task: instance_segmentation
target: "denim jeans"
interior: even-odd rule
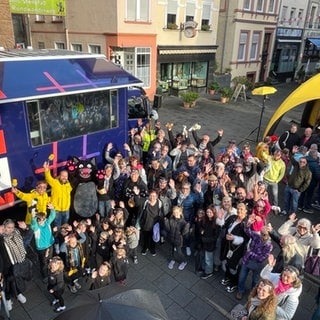
[[[65,211],[56,211],[56,216],[54,221],[54,225],[58,227],[69,222],[69,219],[70,215],[69,210]]]
[[[250,271],[252,271],[252,278],[251,287],[250,289],[254,288],[258,281],[260,276],[260,273],[262,269],[262,265],[259,263],[253,261],[249,261],[248,265],[244,264],[241,265],[241,269],[239,275],[238,287],[238,291],[242,293],[245,293],[245,288],[246,280]]]
[[[271,189],[272,199],[272,203],[270,204],[277,206],[278,206],[278,183],[268,182],[270,181],[264,180],[268,186],[269,192]]]
[[[298,190],[294,189],[287,185],[286,186],[284,190],[284,210],[288,213],[290,213],[297,212],[299,197],[300,197],[300,193]]]
[[[104,201],[99,201],[98,204],[99,213],[101,218],[107,217],[111,208],[111,200],[108,200]]]
[[[211,251],[204,251],[204,257],[203,266],[202,266],[205,273],[208,274],[212,273],[213,271],[214,251],[210,252]]]

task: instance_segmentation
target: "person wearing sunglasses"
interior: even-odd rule
[[[304,258],[307,256],[310,247],[314,249],[320,249],[320,237],[319,233],[320,229],[320,224],[313,225],[309,219],[304,218],[298,219],[296,214],[292,213],[289,217],[289,219],[279,227],[278,232],[281,236],[289,234],[292,235],[296,238],[302,249]]]

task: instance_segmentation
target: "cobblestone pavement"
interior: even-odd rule
[[[126,288],[141,288],[151,290],[158,293],[170,320],[211,320],[229,319],[228,313],[237,302],[235,298],[235,293],[227,293],[220,282],[223,276],[222,271],[207,280],[202,280],[194,271],[194,256],[188,257],[188,264],[185,270],[180,271],[175,267],[172,271],[167,268],[169,247],[165,244],[157,247],[157,256],[153,257],[151,255],[139,256],[139,264],[135,265],[131,262],[126,284]],[[159,110],[160,121],[164,124],[169,121],[175,124],[174,131],[181,131],[184,124],[189,127],[196,122],[200,123],[202,127],[199,134],[207,132],[213,139],[216,135],[215,131],[219,128],[223,128],[225,132],[223,139],[215,149],[218,150],[224,146],[230,138],[235,138],[238,142],[250,139],[253,147],[256,139],[257,131],[248,136],[258,125],[261,112],[262,97],[256,96],[247,101],[241,101],[222,104],[218,101],[218,96],[211,96],[204,94],[198,100],[195,108],[185,110],[181,100],[176,97],[164,97],[163,105]],[[11,314],[11,319],[18,320],[26,319],[39,320],[46,320],[53,319],[57,315],[52,311],[45,286],[36,272],[35,279],[29,283],[26,293],[27,303],[23,305],[15,300]],[[294,320],[310,319],[314,305],[317,285],[308,279],[304,279],[303,293]],[[279,91],[266,101],[266,106],[262,123],[263,128],[279,104],[296,86],[295,84],[283,84],[276,86]],[[286,115],[280,123],[278,132],[287,129],[291,120],[299,122],[303,107],[298,107]],[[69,308],[77,297],[67,289],[65,295],[67,308]],[[285,217],[271,215],[271,223],[277,226],[284,222]],[[313,215],[307,216],[314,222],[319,221],[319,211]],[[86,282],[83,278],[82,284],[85,291]],[[246,295],[241,302],[246,303]]]

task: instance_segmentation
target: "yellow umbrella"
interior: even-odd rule
[[[274,94],[276,91],[277,93],[277,89],[273,87],[269,86],[261,86],[263,87],[254,88],[256,89],[252,90],[252,94],[255,95],[265,95]]]
[[[263,100],[261,112],[259,122],[259,124],[257,128],[258,129],[257,134],[256,141],[257,143],[260,139],[260,135],[262,120],[264,112],[265,107],[265,103],[267,96],[268,95],[273,94],[278,91],[277,90],[276,88],[269,86],[264,86],[256,88],[255,89],[251,91],[253,95],[261,95],[263,96]]]

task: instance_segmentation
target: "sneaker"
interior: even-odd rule
[[[230,280],[228,279],[222,279],[221,282],[221,284],[225,286],[229,284],[230,282]]]
[[[237,288],[237,286],[228,286],[226,289],[227,292],[230,293],[234,292]]]
[[[312,214],[315,212],[311,209],[305,209],[307,208],[303,209],[303,212],[307,214]]]
[[[82,289],[81,288],[81,286],[78,281],[74,281],[74,287],[78,290]]]
[[[125,280],[119,280],[118,282],[120,283],[118,284],[125,285]]]
[[[303,211],[303,207],[299,207],[297,208],[299,211]]]
[[[242,300],[243,294],[242,293],[238,291],[236,295],[236,299],[238,300]]]
[[[54,299],[51,303],[51,306],[55,306],[59,301],[58,299]]]
[[[58,307],[54,310],[54,311],[58,313],[64,311],[66,308],[66,306],[60,306]]]
[[[157,254],[154,252],[150,254],[153,256],[154,258]]]
[[[7,305],[7,309],[8,311],[12,311],[12,300],[10,299],[6,301]]]
[[[77,290],[75,286],[70,286],[70,292],[73,293],[77,293]]]
[[[26,303],[27,300],[26,297],[22,294],[21,293],[17,295],[17,300],[21,303],[23,304]]]
[[[282,210],[280,214],[280,215],[284,216],[288,214],[286,210]]]
[[[187,256],[191,256],[191,248],[190,247],[186,247],[186,252]]]
[[[140,253],[144,256],[147,254],[148,249],[144,250]]]
[[[281,212],[281,208],[278,206],[274,206],[273,204],[272,209],[273,210],[275,214],[279,214]]]
[[[187,262],[183,262],[179,264],[178,268],[180,271],[184,270],[184,269],[187,264]]]
[[[205,279],[204,280],[209,278],[213,276],[213,273],[207,273],[209,274],[204,273],[201,277],[201,279]]]
[[[138,264],[138,258],[135,256],[133,259],[133,263],[136,264]]]
[[[171,271],[173,269],[175,262],[174,260],[171,260],[168,265],[168,267]]]

